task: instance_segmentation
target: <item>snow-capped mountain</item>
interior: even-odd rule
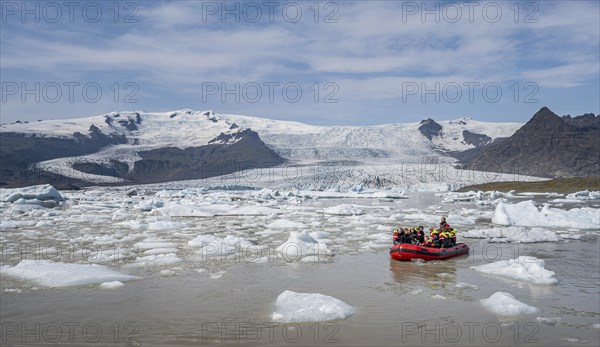
[[[107,184],[160,182],[174,180],[203,178],[231,173],[249,166],[262,167],[281,164],[284,160],[265,145],[255,132],[221,119],[210,111],[181,110],[167,113],[122,112],[77,119],[44,121],[29,123],[3,124],[0,135],[2,160],[2,181],[10,185],[26,185],[33,180],[56,181],[60,184],[66,181],[76,184],[101,183]]]
[[[68,178],[76,184],[97,183],[144,183],[218,176],[245,169],[242,164],[260,167],[279,165],[285,160],[294,165],[308,165],[320,162],[344,161],[352,165],[394,163],[455,162],[449,154],[484,145],[498,138],[510,136],[522,125],[517,123],[485,123],[468,118],[437,122],[429,118],[421,122],[388,124],[372,126],[317,126],[296,122],[184,109],[176,111],[159,113],[141,112],[117,112],[85,118],[6,124],[1,124],[2,157],[3,165],[1,181],[13,185],[25,184],[32,178],[23,176],[23,172],[51,173],[55,178]]]
[[[365,161],[387,159],[402,162],[421,162],[424,157],[433,157],[443,160],[452,160],[446,153],[474,148],[492,141],[498,138],[510,136],[523,124],[519,123],[502,123],[482,122],[467,118],[448,121],[433,122],[441,129],[429,138],[420,129],[425,121],[419,122],[386,124],[373,126],[316,126],[303,123],[237,115],[220,115],[221,118],[244,127],[251,128],[259,134],[265,143],[285,158],[304,161],[344,159]],[[489,140],[483,143],[478,143],[471,140],[474,135],[486,136]]]

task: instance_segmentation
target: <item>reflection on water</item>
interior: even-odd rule
[[[417,283],[423,284],[445,286],[454,281],[456,273],[456,266],[454,262],[446,261],[434,261],[430,262],[418,261],[404,262],[393,260],[390,260],[390,269],[392,272],[394,280],[400,284],[405,285]]]

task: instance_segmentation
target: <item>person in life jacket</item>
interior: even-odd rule
[[[403,230],[404,232],[402,242],[405,243],[411,243],[412,235],[411,237],[411,232],[409,228],[404,228]]]
[[[450,235],[451,243],[452,246],[456,246],[456,238],[457,230],[454,228],[453,227],[450,231]]]
[[[440,243],[439,232],[437,229],[430,228],[430,235],[427,241],[426,240],[426,244],[432,247],[440,247]]]
[[[425,241],[424,227],[423,226],[419,226],[417,232],[417,244],[423,244]]]
[[[448,246],[448,236],[447,232],[443,229],[439,233],[439,241],[440,247],[445,248]]]
[[[393,239],[394,244],[399,244],[406,243],[407,233],[404,228],[399,228],[394,230],[394,234]]]
[[[399,231],[398,229],[394,229],[393,232],[393,243],[394,245],[399,244],[401,243]]]
[[[412,228],[410,232],[410,243],[415,244],[417,244],[418,240],[418,228],[416,227],[414,228]]]

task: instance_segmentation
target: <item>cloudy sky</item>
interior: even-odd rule
[[[543,105],[560,114],[600,113],[600,9],[598,1],[532,1],[460,2],[341,1],[251,2],[169,1],[115,2],[34,2],[2,1],[0,63],[2,86],[1,122],[85,116],[123,110],[166,111],[187,108],[294,120],[316,124],[374,124],[415,121],[428,117],[451,119],[466,116],[489,121],[526,121]]]

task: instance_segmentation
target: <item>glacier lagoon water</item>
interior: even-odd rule
[[[452,224],[465,231],[495,227],[490,221],[495,207],[467,202],[443,204],[440,197],[427,193],[411,195],[410,199],[366,198],[316,198],[280,193],[212,191],[143,191],[129,197],[123,189],[101,188],[63,194],[68,198],[64,205],[55,209],[2,205],[2,269],[17,265],[22,259],[81,264],[99,264],[142,279],[125,282],[125,286],[109,289],[94,285],[46,288],[31,281],[0,274],[2,335],[3,345],[33,344],[114,345],[358,345],[532,345],[599,344],[600,276],[598,230],[550,230],[560,239],[552,242],[518,243],[469,238],[460,239],[471,247],[470,255],[442,262],[391,262],[388,254],[390,230],[398,225],[433,225],[441,214],[448,215]],[[287,324],[272,322],[276,297],[286,290],[330,295],[354,307],[355,313],[346,320]],[[558,285],[540,285],[479,273],[469,267],[520,257],[529,256],[545,260],[545,268],[555,272]],[[480,301],[499,291],[509,293],[521,302],[539,309],[536,313],[501,317],[487,310]],[[282,253],[279,246],[304,229],[313,232],[314,240],[326,245],[326,249],[309,254]],[[358,216],[325,214],[328,207],[345,205],[364,212]],[[223,212],[239,206],[253,207],[234,216]],[[213,236],[201,248],[191,241],[208,234]]]

